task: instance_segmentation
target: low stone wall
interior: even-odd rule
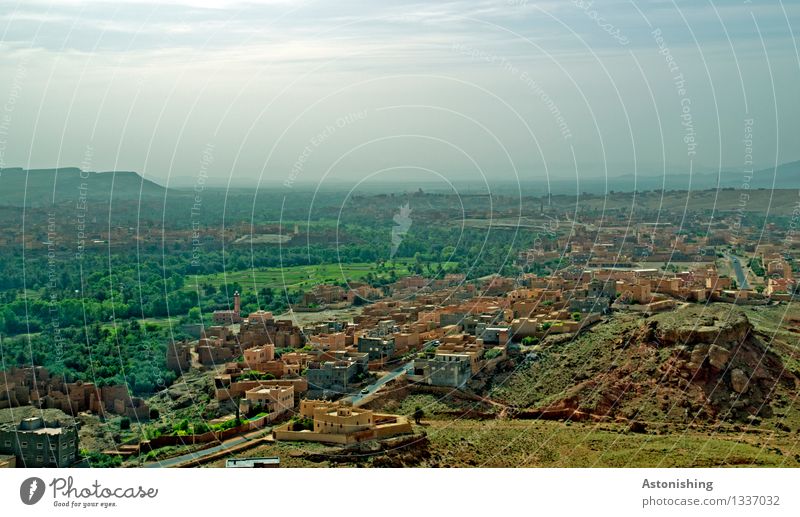
[[[453,411],[438,412],[437,415],[442,416],[448,416],[457,419],[486,420],[494,420],[499,416],[494,413],[489,413],[471,409],[459,410]]]
[[[289,430],[290,423],[273,430],[273,437],[275,440],[288,441],[309,441],[344,445],[350,443],[354,443],[358,441],[354,435],[361,433],[355,433],[348,435],[341,434],[319,433],[311,431],[293,431]],[[368,436],[364,436],[362,441],[372,439],[373,435],[372,431],[367,431]]]
[[[645,304],[626,304],[620,305],[620,308],[633,312],[646,313],[653,313],[671,310],[677,306],[677,302],[671,298],[667,300],[661,300]]]
[[[602,421],[609,420],[609,418],[601,415],[595,415],[570,408],[560,408],[556,409],[534,409],[521,411],[513,415],[514,418],[521,419],[561,420],[584,421],[588,420],[597,421]]]
[[[330,310],[339,310],[346,309],[352,307],[352,304],[348,302],[339,302],[341,303],[323,304],[316,307],[292,306],[291,309],[292,311],[300,313],[313,313],[322,312]]]
[[[374,430],[376,439],[381,439],[399,435],[402,434],[407,434],[412,432],[412,428],[410,422],[403,418],[393,423],[377,425]]]
[[[214,442],[220,442],[242,433],[253,431],[263,428],[269,421],[269,416],[264,416],[257,419],[245,422],[239,426],[222,431],[210,431],[196,435],[186,435],[182,436],[172,435],[161,436],[148,440],[142,441],[139,445],[139,453],[143,450],[153,450],[167,446],[188,445],[202,444]]]
[[[758,298],[754,298],[754,296],[762,296],[750,293],[748,298],[739,298],[728,296],[713,294],[708,299],[713,302],[729,303],[737,305],[750,306],[755,306],[768,305],[771,301],[762,297]]]

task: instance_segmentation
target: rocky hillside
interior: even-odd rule
[[[756,424],[768,418],[779,430],[794,424],[797,413],[794,400],[800,381],[797,371],[791,366],[796,360],[797,348],[771,339],[755,330],[746,314],[748,310],[729,305],[714,304],[707,306],[692,306],[644,319],[639,316],[619,314],[577,339],[543,348],[536,362],[519,368],[505,378],[496,379],[492,397],[521,409],[574,409],[593,415],[644,422],[703,423],[726,421]]]

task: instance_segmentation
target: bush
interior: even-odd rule
[[[87,452],[85,455],[82,450],[82,455],[84,455],[88,461],[90,466],[93,468],[108,468],[119,467],[123,461],[120,456],[114,456],[96,452]]]
[[[751,258],[748,262],[748,266],[752,269],[753,273],[758,276],[761,277],[765,276],[766,272],[760,259],[758,258]]]
[[[306,430],[313,431],[313,420],[308,418],[296,418],[291,422],[291,430],[297,432]]]
[[[225,421],[221,423],[211,426],[212,430],[219,432],[234,428],[238,426],[242,422],[237,422],[238,419],[234,418]]]
[[[162,432],[159,428],[151,427],[147,427],[149,428],[145,428],[143,432],[145,439],[150,440],[157,438],[161,436],[162,436]]]
[[[186,419],[181,420],[181,421],[174,425],[173,430],[174,434],[179,434],[180,432],[187,433],[189,429],[189,421]]]
[[[149,418],[152,420],[156,420],[160,418],[160,414],[158,410],[159,409],[152,408],[149,412]]]
[[[201,421],[202,422],[197,422],[193,424],[192,428],[193,430],[193,434],[197,435],[198,434],[203,434],[209,431],[210,431],[210,429],[209,425],[205,422]]]
[[[274,380],[275,378],[274,374],[261,372],[259,371],[252,370],[242,374],[240,377],[241,380]]]
[[[490,360],[500,356],[502,353],[500,350],[496,349],[489,349],[484,355],[484,357],[488,360]]]

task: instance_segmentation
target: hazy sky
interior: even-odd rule
[[[321,180],[374,183],[382,179],[427,178],[435,181],[558,177],[579,175],[657,174],[677,171],[731,169],[730,173],[800,159],[800,59],[797,42],[800,8],[797,1],[482,1],[422,2],[366,0],[352,1],[129,0],[101,2],[25,0],[0,2],[0,167],[80,166],[92,170],[135,170],[161,183],[188,185],[208,175],[208,183],[246,185],[315,183]]]

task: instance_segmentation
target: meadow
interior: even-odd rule
[[[189,275],[183,289],[192,291],[205,284],[219,285],[238,284],[247,289],[258,291],[265,288],[276,290],[307,290],[321,283],[338,284],[365,281],[365,279],[377,279],[390,280],[393,272],[396,278],[412,275],[414,262],[411,258],[383,264],[361,262],[357,263],[325,264],[297,266],[256,268],[203,275]],[[457,264],[453,262],[440,263],[446,269],[455,268]]]

